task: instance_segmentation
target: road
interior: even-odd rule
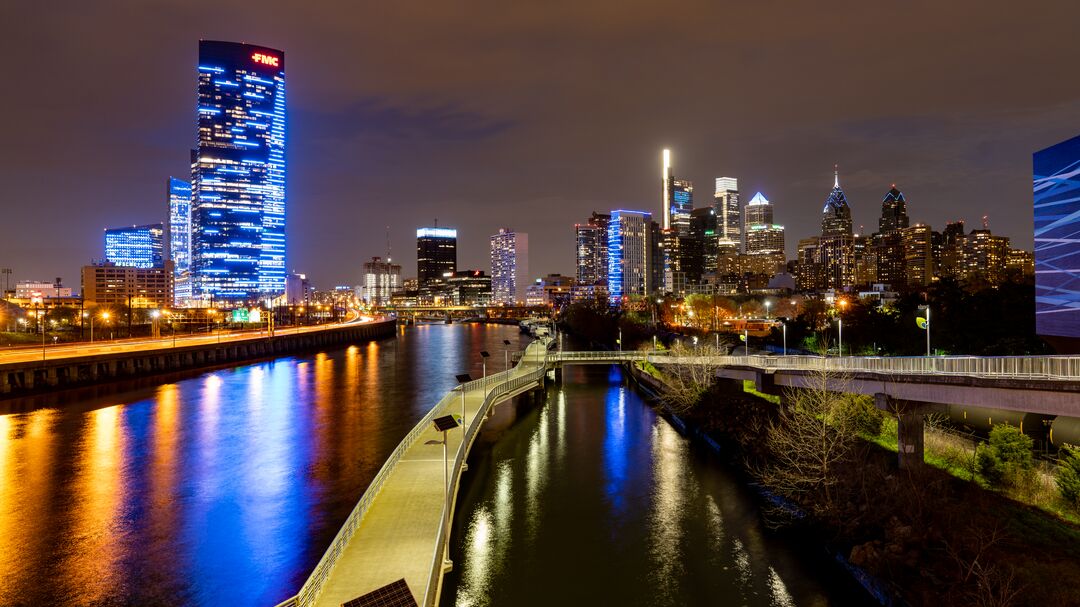
[[[0,364],[20,363],[108,354],[127,353],[222,343],[228,343],[255,339],[266,338],[267,330],[251,330],[249,331],[229,331],[204,334],[168,336],[154,339],[132,339],[75,343],[48,344],[44,347],[21,347],[0,349]],[[352,324],[373,321],[351,311],[346,319],[339,323],[281,328],[275,330],[275,335],[288,335],[321,331]]]

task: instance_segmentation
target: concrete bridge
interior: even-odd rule
[[[1080,357],[1032,357],[830,358],[799,356],[680,356],[665,352],[549,352],[551,339],[531,343],[514,369],[464,384],[447,393],[401,442],[378,473],[298,594],[281,603],[278,607],[339,606],[392,585],[424,607],[438,605],[443,576],[453,565],[447,560],[448,532],[460,479],[471,446],[492,407],[522,393],[542,387],[550,370],[557,378],[564,366],[584,364],[609,365],[647,361],[655,365],[709,365],[721,381],[728,380],[741,393],[743,380],[752,380],[760,391],[781,395],[785,388],[810,388],[814,375],[827,371],[845,391],[875,396],[877,405],[898,415],[901,466],[922,462],[922,416],[948,404],[968,404],[1080,417]],[[432,421],[447,414],[460,415],[463,425],[448,432],[446,448],[455,455],[445,468],[439,433]],[[448,474],[448,489],[444,489],[443,474]]]

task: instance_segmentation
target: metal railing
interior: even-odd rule
[[[772,369],[809,369],[848,372],[869,372],[911,375],[950,375],[998,378],[1020,378],[1080,380],[1080,357],[1068,356],[975,357],[971,356],[939,357],[833,357],[825,358],[818,356],[766,356],[752,355],[719,357],[718,364],[749,366]]]
[[[468,391],[490,387],[480,412],[474,416],[474,422],[482,417],[495,399],[524,385],[538,381],[546,371],[546,364],[541,364],[525,376],[510,380],[516,370],[525,366],[545,362],[545,356],[532,357],[526,353],[514,368],[462,384],[447,392],[433,408],[413,427],[392,452],[371,482],[322,557],[297,594],[279,603],[276,607],[305,607],[314,604],[338,560],[355,534],[364,516],[378,495],[383,485],[404,454],[426,430],[430,428],[434,418],[441,414],[454,412],[456,401],[460,399],[461,389]],[[474,423],[469,428],[462,446],[471,444],[479,425]],[[439,545],[445,543],[440,524]],[[459,449],[457,460],[468,450]],[[456,494],[456,474],[452,486]],[[437,556],[441,556],[443,552],[437,551]]]
[[[443,572],[443,563],[447,546],[447,541],[449,513],[448,509],[452,510],[455,502],[462,468],[468,453],[490,408],[498,402],[511,396],[519,390],[533,386],[543,378],[547,370],[546,358],[539,358],[546,363],[515,378],[504,377],[502,383],[489,385],[483,402],[474,414],[472,421],[468,426],[455,456],[448,491],[448,497],[444,502],[431,565],[431,570],[422,605],[426,607],[433,607],[440,591]]]

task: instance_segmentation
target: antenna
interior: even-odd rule
[[[390,259],[391,251],[390,231],[390,227],[386,225],[386,257],[389,264]]]
[[[989,227],[988,215],[984,215],[982,218],[982,221],[983,229],[988,231]]]

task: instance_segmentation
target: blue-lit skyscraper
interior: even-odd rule
[[[163,224],[155,224],[110,228],[105,230],[105,260],[118,266],[141,268],[157,268],[164,267]]]
[[[168,221],[166,225],[166,257],[174,263],[175,305],[186,305],[190,302],[192,285],[190,278],[191,252],[191,186],[189,182],[170,176],[167,183],[166,195],[168,207]]]
[[[278,50],[233,42],[200,41],[198,75],[198,138],[192,164],[191,255],[192,297],[197,301],[248,301],[285,292],[285,100],[284,53]]]
[[[655,290],[653,266],[655,253],[652,241],[657,237],[652,229],[653,222],[650,213],[639,211],[613,210],[607,226],[608,293],[611,304],[618,304],[625,298],[650,294]]]

